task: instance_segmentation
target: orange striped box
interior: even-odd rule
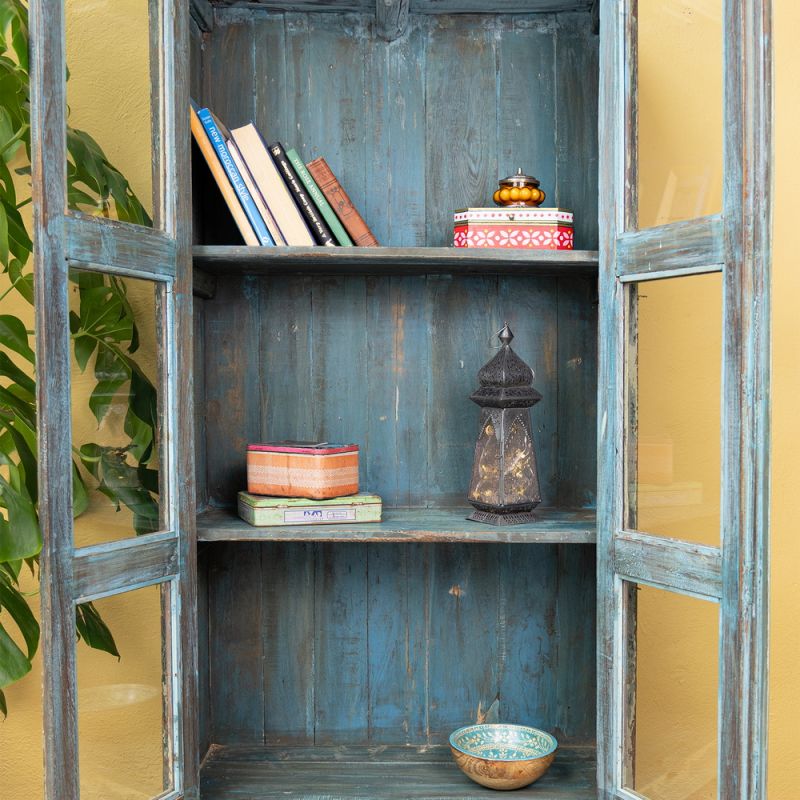
[[[247,453],[248,492],[252,494],[282,497],[300,497],[319,500],[334,498],[358,493],[359,445],[287,441],[248,445]]]

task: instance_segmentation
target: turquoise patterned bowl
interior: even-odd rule
[[[506,724],[478,724],[461,728],[452,733],[449,740],[452,754],[460,769],[472,780],[486,787],[502,790],[513,790],[529,785],[541,777],[552,763],[557,747],[557,740],[551,735],[538,729],[526,726]]]

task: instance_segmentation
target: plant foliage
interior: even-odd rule
[[[89,409],[100,426],[114,403],[127,403],[123,429],[129,443],[123,447],[87,442],[73,448],[73,515],[78,516],[88,508],[90,491],[100,491],[118,507],[129,508],[137,535],[158,529],[157,416],[156,390],[134,358],[140,339],[124,281],[100,273],[75,272],[70,277],[78,295],[78,309],[70,313],[70,333],[79,370],[93,370],[94,387],[89,398]],[[27,675],[39,644],[39,627],[28,598],[20,589],[20,576],[24,567],[36,575],[42,540],[38,518],[35,357],[29,332],[19,317],[0,313],[0,715],[8,714],[3,688]],[[28,66],[28,9],[24,0],[0,0],[0,282],[6,281],[0,300],[15,291],[29,303],[33,303],[32,241],[21,212],[30,201],[30,84]],[[142,225],[153,224],[123,175],[108,160],[99,145],[88,133],[70,128],[67,132],[67,166],[68,204],[71,209]],[[87,645],[120,657],[112,634],[91,602],[76,608],[76,633]],[[18,197],[19,186],[27,186],[26,196]],[[21,635],[11,638],[11,624]]]

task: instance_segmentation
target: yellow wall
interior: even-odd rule
[[[800,8],[791,0],[775,0],[776,92],[776,199],[774,279],[773,463],[771,693],[769,799],[793,800],[800,757],[793,736],[798,714],[797,665],[800,661],[800,639],[794,623],[800,616],[800,540],[793,525],[797,446],[800,439],[797,303],[800,296],[800,272],[795,263],[795,217],[800,210],[800,175],[795,142],[800,123],[800,61],[793,35],[800,25]],[[719,288],[713,277],[648,287],[642,308],[640,525],[659,531],[716,543],[718,414]],[[719,210],[720,75],[717,24],[719,0],[640,0],[642,19],[642,222],[654,223]],[[712,797],[716,690],[715,607],[649,590],[641,592],[638,785],[654,800],[702,800]],[[160,712],[157,694],[157,596],[118,605],[105,611],[124,654],[121,662],[79,646],[85,716],[81,728],[83,748],[98,757],[84,767],[85,798],[144,798],[159,779],[155,756]],[[144,47],[133,38],[146,0],[107,0],[78,3],[86,11],[71,29],[68,46],[73,73],[70,99],[75,124],[92,132],[149,207],[150,151],[145,135],[131,136],[131,128],[146,118],[146,96],[142,89]],[[3,798],[41,797],[41,704],[38,660],[34,674],[8,691],[11,715],[0,727],[0,782]],[[102,35],[96,35],[101,8],[110,4],[130,24],[102,25]],[[148,770],[125,769],[131,755]],[[122,123],[109,116],[111,108],[122,108]],[[94,436],[90,425],[77,435]]]

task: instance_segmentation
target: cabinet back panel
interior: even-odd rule
[[[535,370],[534,385],[544,397],[531,411],[544,506],[593,507],[595,494],[596,283],[583,278],[535,279],[509,276],[301,277],[229,278],[219,282],[216,298],[205,308],[205,447],[211,503],[233,506],[237,492],[246,486],[245,451],[251,441],[312,438],[360,444],[361,489],[381,494],[387,506],[463,506],[470,476],[479,412],[468,396],[477,388],[477,370],[496,353],[496,333],[506,319],[515,333],[514,348]]]
[[[455,727],[484,718],[496,699],[498,719],[544,727],[566,741],[589,742],[595,735],[595,595],[593,546],[459,545],[257,543],[214,544],[209,560],[208,638],[211,731],[204,737],[215,743],[328,744],[441,744]]]
[[[323,155],[382,244],[397,246],[438,246],[452,243],[452,211],[459,207],[488,205],[498,179],[521,167],[539,177],[548,196],[546,203],[575,210],[575,248],[597,249],[597,37],[592,34],[589,14],[533,15],[411,15],[407,33],[389,44],[374,33],[374,14],[246,12],[219,9],[216,26],[203,53],[203,99],[230,128],[254,121],[267,139],[296,147],[306,162]],[[206,243],[237,243],[214,233],[217,211],[205,214],[201,239]],[[207,204],[205,193],[196,202]]]

